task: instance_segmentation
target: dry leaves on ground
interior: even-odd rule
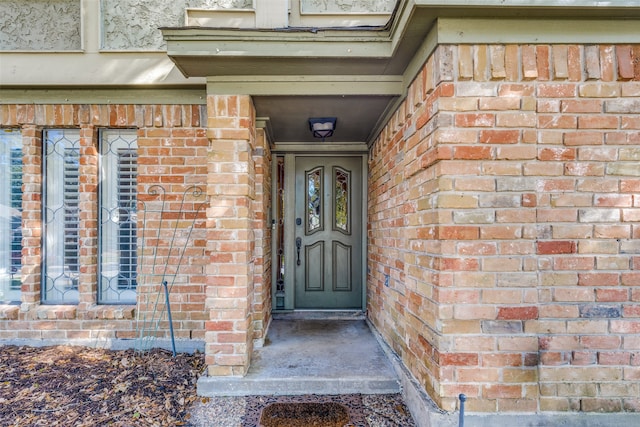
[[[196,398],[196,380],[205,367],[203,354],[180,354],[174,359],[171,353],[163,350],[156,350],[140,353],[133,350],[115,351],[82,347],[62,346],[37,348],[29,347],[5,346],[0,348],[0,426],[168,426],[185,425],[187,421],[187,410]]]

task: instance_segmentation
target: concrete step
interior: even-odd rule
[[[364,312],[360,310],[294,310],[296,311],[284,312],[276,312],[272,313],[272,318],[275,320],[366,320],[366,316]]]
[[[198,381],[198,395],[211,397],[218,396],[280,395],[304,395],[311,394],[326,395],[349,394],[395,394],[400,392],[399,384],[397,379],[372,378],[350,378],[345,379],[325,378],[279,378],[265,379],[225,378],[203,377]]]
[[[245,377],[201,377],[198,382],[198,394],[204,396],[283,395],[316,394],[387,394],[400,392],[399,382],[390,362],[364,320],[274,320],[271,325],[264,346],[255,350],[249,371]]]

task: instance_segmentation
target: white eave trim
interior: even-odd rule
[[[622,43],[627,44],[640,42],[640,19],[630,20],[603,20],[583,19],[579,20],[529,19],[458,19],[440,18],[437,23],[438,39],[439,44],[494,44],[519,43],[578,44],[611,44]]]
[[[302,96],[315,95],[342,95],[346,96],[363,95],[390,96],[401,96],[404,92],[404,80],[402,75],[392,76],[364,75],[308,75],[274,76],[269,75],[253,76],[239,75],[241,76],[215,76],[207,78],[207,93],[220,95],[243,94],[258,96],[285,95],[298,95]]]
[[[443,7],[513,7],[540,8],[552,8],[556,9],[577,8],[615,8],[636,7],[640,6],[640,1],[636,0],[539,0],[450,0],[446,1],[440,0],[411,0],[415,5],[420,6]]]
[[[204,29],[200,30],[180,29],[163,29],[163,34],[168,46],[167,53],[170,57],[191,56],[221,57],[264,58],[272,57],[277,58],[343,58],[347,59],[368,58],[388,58],[391,54],[390,45],[388,37],[373,33],[363,36],[349,32],[339,37],[333,37],[320,30],[314,34],[306,32],[299,32],[294,36],[289,32],[275,32],[270,33],[258,30],[240,30],[233,32],[222,30]]]

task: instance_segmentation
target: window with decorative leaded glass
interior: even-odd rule
[[[22,140],[20,131],[13,129],[0,129],[0,184],[0,234],[0,284],[0,303],[19,302],[21,298],[22,242],[22,229],[21,225],[22,215]]]
[[[135,130],[103,130],[100,135],[100,142],[99,231],[99,263],[98,302],[104,304],[134,304],[136,300],[137,274],[137,173],[138,169],[137,136]]]
[[[79,185],[80,139],[79,130],[61,129],[50,129],[44,131],[44,148],[45,154],[43,158],[44,180],[44,190],[43,211],[44,231],[43,242],[44,256],[41,293],[42,302],[54,304],[76,304],[79,299],[78,288],[79,266]]]

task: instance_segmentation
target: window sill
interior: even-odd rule
[[[0,304],[0,320],[18,320],[19,313],[20,307],[15,305],[2,304],[1,306]]]
[[[135,320],[135,305],[127,305],[91,306],[85,310],[79,310],[76,305],[40,305],[36,307],[28,310],[27,318],[33,320],[72,320],[76,319],[93,320]],[[7,304],[0,304],[0,320],[19,320],[21,308],[19,305]]]
[[[131,320],[135,318],[135,305],[98,305],[89,307],[86,311],[82,313],[83,317],[87,319],[114,320]]]
[[[63,320],[61,319],[70,320],[76,318],[77,306],[73,305],[39,305],[36,310],[36,319],[43,320]]]

